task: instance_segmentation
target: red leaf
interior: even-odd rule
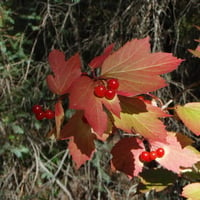
[[[94,94],[95,81],[94,81],[87,77],[83,76],[75,82],[70,89],[70,97],[69,95],[70,104],[69,106],[71,109],[84,110],[84,115],[86,118],[88,122],[94,130],[96,132],[100,135],[101,137],[103,133],[107,128],[107,116],[104,110],[103,109],[102,103],[104,103],[108,108],[108,104],[119,104],[117,100],[107,100],[100,98],[96,97]],[[113,106],[109,106],[114,108],[112,109],[116,109],[119,110],[119,105]],[[116,113],[120,111],[112,111]],[[110,102],[106,104],[105,101],[106,101]]]
[[[183,148],[177,139],[174,133],[168,133],[167,139],[167,143],[156,142],[154,141],[150,142],[153,148],[156,148],[161,147],[164,149],[165,153],[163,157],[161,158],[157,158],[156,161],[158,161],[161,165],[167,169],[179,174],[181,170],[180,168],[183,167],[193,167],[191,166],[200,160],[200,153],[192,147],[191,146],[187,146]]]
[[[167,131],[165,130],[165,126],[162,121],[157,118],[164,117],[170,116],[169,115],[165,113],[158,107],[153,106],[147,103],[146,105],[142,100],[141,100],[137,98],[119,97],[122,110],[120,114],[120,118],[113,116],[114,119],[114,123],[116,127],[121,129],[126,132],[131,133],[138,133],[147,139],[158,140],[164,142],[166,141]]]
[[[55,105],[55,114],[56,130],[56,138],[59,138],[60,137],[60,133],[61,127],[63,120],[64,116],[64,112],[62,104],[63,103],[59,100]]]
[[[92,156],[93,155],[93,151],[91,155],[91,156],[89,156],[85,154],[83,154],[79,148],[78,148],[76,143],[75,143],[73,138],[71,138],[68,144],[68,148],[71,156],[72,156],[73,161],[76,163],[76,167],[78,170],[81,166],[81,165],[85,164],[86,161],[90,160]]]
[[[81,69],[80,71],[81,65],[80,58],[78,54],[75,55],[70,58],[69,60],[65,61],[65,57],[64,53],[58,50],[52,50],[54,51],[50,52],[48,60],[49,60],[50,67],[54,74],[55,75],[48,75],[46,80],[49,88],[52,92],[58,94],[58,95],[62,95],[68,92],[68,90],[71,85],[81,74]]]
[[[78,168],[88,160],[90,160],[95,150],[95,146],[94,141],[97,137],[91,132],[91,128],[83,119],[83,112],[81,111],[77,111],[63,128],[61,131],[60,139],[70,139],[69,145],[68,147],[73,160],[74,160]]]
[[[143,148],[139,145],[139,141],[136,140],[136,138],[123,138],[115,145],[111,151],[112,157],[113,155],[112,162],[112,167],[115,169],[125,173],[126,174],[131,177],[136,176],[142,171],[143,165],[144,164],[139,161],[139,156],[143,150]]]
[[[101,101],[104,105],[110,112],[114,114],[118,117],[120,117],[120,110],[121,112],[120,102],[117,95],[111,100],[109,102],[107,99],[103,98],[102,97]]]
[[[148,92],[153,91],[166,86],[165,80],[158,75],[170,72],[177,68],[177,66],[183,61],[175,57],[170,53],[161,53],[163,52],[155,53],[150,53],[150,49],[149,38],[148,38],[137,40],[139,39],[135,39],[131,41],[126,43],[122,48],[115,52],[106,59],[102,65],[102,77],[107,78],[114,78],[118,79],[120,85],[118,91],[119,94],[126,95],[132,95],[143,94]]]
[[[90,67],[94,69],[100,67],[103,63],[106,58],[111,54],[114,44],[109,45],[107,48],[106,47],[102,55],[95,57],[89,64]]]

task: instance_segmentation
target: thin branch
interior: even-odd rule
[[[55,181],[58,186],[62,189],[67,196],[68,196],[69,200],[74,200],[72,197],[71,193],[67,190],[66,186],[62,184],[59,180],[55,178],[53,174],[48,170],[40,159],[39,160],[39,165],[42,170],[47,173],[49,174],[47,175],[50,175],[52,179],[52,181]]]

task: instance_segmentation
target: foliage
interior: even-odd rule
[[[125,173],[131,178],[142,175],[143,168],[145,164],[140,160],[140,156],[143,151],[162,147],[165,153],[160,157],[156,157],[156,162],[166,169],[171,171],[179,175],[181,174],[181,168],[190,168],[200,160],[200,153],[189,144],[183,143],[181,137],[177,137],[176,133],[167,132],[166,128],[160,118],[171,117],[168,113],[166,106],[162,106],[154,105],[150,102],[137,96],[146,94],[150,96],[150,92],[158,89],[166,85],[159,75],[175,70],[182,60],[172,56],[172,54],[159,52],[157,53],[150,53],[150,48],[148,42],[148,38],[138,40],[134,39],[116,51],[112,51],[112,45],[106,48],[103,54],[93,59],[90,63],[90,70],[81,74],[81,69],[80,60],[78,54],[65,61],[63,53],[57,50],[53,50],[49,56],[49,64],[55,75],[47,76],[47,82],[50,90],[58,95],[58,102],[62,109],[61,101],[69,94],[69,108],[77,110],[76,112],[63,127],[61,131],[55,134],[56,139],[69,139],[68,148],[77,168],[92,158],[95,151],[95,140],[99,140],[104,142],[112,135],[117,135],[121,129],[121,138],[111,149],[112,158],[111,163],[112,170],[117,170]],[[113,99],[107,99],[104,97],[95,95],[94,90],[96,85],[106,85],[106,81],[114,78],[119,81],[119,86]],[[192,111],[192,117],[189,112],[183,112],[178,105],[175,110],[187,127],[194,127],[198,118],[199,108],[198,103],[191,103]],[[56,117],[57,124],[56,131],[61,129],[63,112],[61,108],[55,107],[58,114]],[[191,128],[198,136],[199,133],[198,129]],[[158,101],[158,97],[152,96],[152,100]],[[169,185],[161,182],[162,187]],[[150,76],[155,82],[150,82]],[[101,72],[96,74],[99,67]],[[147,146],[144,145],[147,141]]]
[[[157,159],[151,163],[144,163],[145,170],[136,177],[129,179],[122,173],[117,173],[110,171],[110,164],[114,147],[120,148],[119,142],[133,134],[133,130],[125,133],[120,129],[111,135],[111,127],[119,123],[118,118],[119,113],[126,118],[145,120],[144,137],[149,136],[148,127],[155,125],[155,121],[160,124],[160,128],[164,131],[166,125],[168,130],[172,130],[178,134],[171,133],[185,150],[191,145],[199,149],[198,136],[185,129],[181,121],[177,120],[178,111],[172,118],[174,113],[168,106],[186,107],[188,102],[198,102],[199,94],[198,83],[199,77],[198,58],[190,54],[187,49],[194,51],[198,41],[192,41],[197,38],[199,33],[192,24],[199,24],[199,3],[192,1],[172,1],[164,0],[160,2],[154,1],[102,1],[94,0],[90,1],[52,0],[28,1],[2,0],[0,4],[0,94],[0,145],[2,146],[0,158],[0,199],[61,199],[65,198],[72,199],[128,199],[133,198],[144,199],[185,199],[179,196],[182,191],[182,187],[190,182],[199,182],[199,163],[188,169],[181,169],[181,176],[162,168],[157,168],[158,162],[165,159]],[[52,49],[60,49],[63,55],[67,55],[67,63],[72,55],[79,52],[82,73],[87,73],[90,81],[94,73],[99,78],[102,74],[99,70],[107,56],[114,52],[133,38],[144,38],[149,35],[150,47],[152,52],[160,51],[169,52],[179,57],[187,59],[178,69],[169,74],[162,75],[170,85],[153,92],[154,96],[145,95],[130,99],[142,106],[139,111],[146,111],[137,115],[134,104],[131,105],[133,113],[120,112],[122,106],[118,103],[124,100],[123,108],[127,107],[127,97],[122,97],[122,93],[112,100],[116,104],[112,104],[107,100],[100,101],[108,121],[107,130],[102,135],[94,133],[84,116],[82,121],[80,119],[84,112],[70,109],[67,95],[52,94],[51,90],[47,90],[45,79],[50,70],[46,63],[46,58]],[[54,139],[60,137],[60,129],[70,125],[71,117],[78,120],[78,128],[83,126],[89,139],[82,144],[81,135],[71,136],[72,132],[66,135],[68,145],[79,153],[76,143],[80,147],[89,144],[83,153],[92,155],[79,160],[79,170],[74,170],[74,164],[71,160],[71,156],[77,159],[77,155],[66,150],[66,141],[54,140],[49,140],[45,138],[46,133],[55,133]],[[30,113],[33,104],[42,104],[45,109],[55,109],[56,121],[55,119],[56,129],[53,128],[54,120],[37,121],[34,115]],[[126,140],[135,142],[133,149],[137,146],[154,149],[144,139],[144,145],[140,142],[136,143],[134,137]],[[130,144],[129,158],[133,157],[132,150]],[[161,103],[165,105],[164,113],[159,111],[162,107]],[[100,60],[97,55],[105,48]],[[143,187],[139,190],[144,194],[138,194],[138,184]],[[157,104],[159,108],[154,108],[148,103]],[[164,180],[161,175],[169,177],[168,181]],[[148,121],[148,116],[152,117],[152,121]],[[131,170],[134,165],[126,167]],[[83,161],[91,159],[83,165]],[[140,133],[143,122],[139,127]],[[112,116],[108,110],[113,111]],[[56,79],[53,75],[52,82]],[[159,131],[156,127],[152,130]],[[91,59],[96,55],[97,59]],[[99,138],[93,140],[94,136]],[[162,99],[161,102],[156,96]],[[183,132],[188,136],[179,133]],[[83,78],[88,78],[85,74]],[[160,180],[157,174],[161,176]],[[143,109],[146,105],[147,109]]]

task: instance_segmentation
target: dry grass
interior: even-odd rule
[[[31,114],[31,105],[53,97],[46,87],[45,78],[49,71],[46,60],[49,52],[52,48],[58,48],[66,53],[68,57],[78,51],[81,53],[83,67],[86,67],[86,63],[93,57],[99,54],[109,44],[114,42],[118,48],[123,45],[126,41],[136,37],[140,38],[151,35],[152,51],[165,51],[172,52],[176,55],[189,58],[189,65],[194,61],[187,53],[186,49],[195,45],[192,41],[195,37],[195,33],[191,27],[197,17],[193,14],[198,14],[199,3],[192,1],[186,1],[164,0],[159,3],[155,0],[149,1],[107,1],[82,1],[78,3],[65,3],[59,0],[56,4],[48,0],[33,2],[35,9],[29,10],[28,16],[32,16],[33,10],[37,13],[38,20],[33,19],[32,25],[36,26],[36,31],[25,26],[25,29],[19,29],[19,35],[11,35],[12,31],[1,30],[1,45],[7,46],[9,54],[5,53],[1,47],[0,86],[0,133],[2,150],[0,150],[0,199],[9,200],[80,200],[108,199],[112,200],[161,199],[183,199],[178,196],[179,186],[175,185],[172,191],[167,191],[171,194],[158,194],[152,191],[144,195],[137,194],[138,179],[130,180],[123,174],[114,174],[110,172],[109,167],[110,154],[102,153],[101,149],[93,159],[77,171],[74,167],[67,150],[65,142],[52,141],[45,138],[46,133],[52,128],[54,122],[37,122]],[[196,75],[192,74],[186,62],[185,69],[181,69],[166,78],[170,84],[167,88],[160,90],[156,93],[165,103],[184,90],[185,86],[197,81],[199,70],[194,67]],[[173,103],[184,103],[192,100],[197,101],[199,97],[196,90],[188,90]],[[20,25],[20,11],[23,11],[23,2],[20,8],[12,8],[15,12],[14,18],[15,22],[14,27]],[[171,120],[167,122],[170,128],[174,130],[180,130],[181,125]],[[17,47],[12,48],[10,40],[16,43]],[[184,37],[185,28],[190,36]],[[45,106],[53,106],[48,102],[44,102]],[[23,49],[24,53],[20,55],[19,51]],[[16,53],[18,57],[10,59]],[[198,65],[196,59],[193,65]],[[195,79],[190,80],[191,74]],[[16,152],[22,152],[18,156]]]

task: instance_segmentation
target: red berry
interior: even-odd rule
[[[117,79],[110,79],[107,81],[107,85],[108,89],[110,89],[115,90],[119,88],[119,83]]]
[[[34,105],[32,108],[32,112],[35,114],[39,113],[43,110],[42,106],[38,105]]]
[[[97,97],[101,98],[105,96],[106,89],[104,85],[99,85],[94,88],[94,93]]]
[[[141,162],[150,162],[151,161],[150,154],[149,152],[145,151],[144,151],[140,154],[139,158]]]
[[[44,117],[48,119],[51,119],[55,117],[55,112],[53,111],[48,109],[48,111],[47,109],[44,113]]]
[[[152,151],[151,150],[150,155],[151,160],[155,160],[158,156],[157,157],[157,152],[156,151]]]
[[[116,93],[116,91],[111,89],[107,89],[109,90],[106,90],[105,95],[105,97],[109,100],[113,99],[115,97]]]
[[[159,158],[160,158],[164,156],[165,152],[163,148],[158,148],[156,151],[158,159]]]
[[[45,113],[42,111],[41,111],[37,113],[36,114],[35,116],[37,120],[41,120],[45,118]]]

